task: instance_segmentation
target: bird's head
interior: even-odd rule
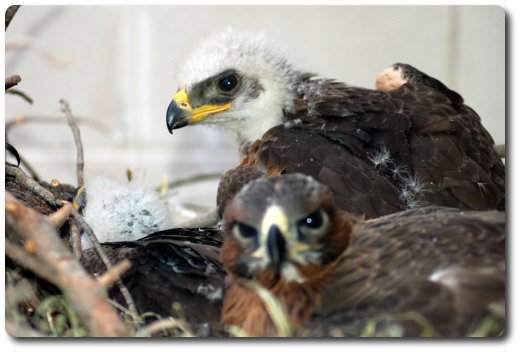
[[[296,73],[277,48],[263,34],[241,33],[228,29],[206,39],[188,59],[179,74],[180,89],[175,93],[167,111],[166,122],[169,131],[190,125],[199,124],[215,125],[236,132],[241,140],[251,143],[260,138],[268,129],[282,123],[284,109],[291,110],[294,99],[293,94],[293,83]]]
[[[257,180],[244,187],[227,207],[225,214],[225,224],[226,236],[221,254],[221,258],[226,271],[233,277],[256,280],[266,287],[271,287],[282,279],[286,282],[305,283],[316,279],[316,275],[321,275],[323,268],[330,266],[347,247],[350,241],[352,227],[347,215],[335,207],[332,195],[328,188],[310,177],[299,174],[291,174],[277,177]]]

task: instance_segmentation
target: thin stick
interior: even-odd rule
[[[21,77],[18,75],[14,75],[7,77],[5,80],[5,90],[7,90],[17,85],[21,82]]]
[[[10,258],[18,264],[35,273],[39,276],[50,282],[54,281],[57,274],[56,270],[53,270],[53,267],[47,266],[43,262],[33,255],[29,254],[26,250],[21,247],[16,245],[6,238],[5,241],[5,252],[6,256]]]
[[[84,160],[83,145],[81,140],[80,131],[76,123],[71,111],[68,103],[65,99],[61,99],[60,102],[61,107],[61,111],[64,112],[68,123],[72,131],[77,150],[77,178],[78,182],[77,186],[80,187],[84,185]]]
[[[105,266],[107,271],[108,271],[112,268],[112,264],[107,256],[104,252],[98,240],[90,226],[76,210],[72,210],[72,217],[79,225],[88,236],[95,249],[98,256],[101,260]],[[130,311],[134,321],[138,321],[139,317],[136,306],[128,290],[121,280],[119,279],[117,283],[118,288],[123,296],[128,306],[129,311]]]
[[[138,330],[135,337],[150,337],[154,335],[152,334],[170,329],[178,328],[182,330],[190,337],[193,336],[186,330],[186,326],[181,322],[172,318],[167,319],[162,319],[154,322]]]
[[[124,259],[116,264],[109,270],[107,271],[98,279],[101,284],[107,288],[111,286],[118,281],[121,277],[121,275],[130,269],[132,265],[131,261],[128,259]]]
[[[77,224],[73,222],[70,222],[69,237],[69,239],[72,251],[75,257],[79,259],[81,257],[82,253],[81,236]]]
[[[24,171],[16,167],[6,164],[6,176],[9,175],[15,178],[17,184],[39,196],[52,205],[58,207],[61,205],[61,201],[57,201],[52,193],[30,178]],[[72,220],[76,222],[85,232],[94,246],[97,254],[104,264],[107,270],[110,270],[111,264],[108,258],[104,252],[92,229],[79,213],[75,210],[72,210]],[[120,279],[117,283],[120,290],[127,304],[129,309],[133,314],[136,322],[138,320],[138,316],[136,307],[128,290],[124,285]]]
[[[72,206],[73,205],[68,202],[64,202],[63,206],[56,211],[56,212],[52,214],[47,217],[49,221],[53,224],[55,228],[58,228],[62,226],[67,220],[72,212],[73,208]]]
[[[6,89],[6,93],[13,95],[16,95],[20,97],[30,104],[33,104],[33,99],[24,92],[20,90],[11,88],[7,90]]]
[[[43,124],[52,123],[62,124],[65,122],[62,118],[46,116],[20,115],[8,121],[6,121],[5,126],[6,136],[13,127],[33,123],[45,123]],[[111,134],[106,132],[110,130],[108,126],[98,121],[87,119],[89,118],[75,117],[75,121],[79,124],[88,126],[96,130],[101,133],[109,135]]]
[[[29,177],[23,170],[17,167],[12,165],[6,164],[5,169],[6,176],[10,176],[14,178],[16,183],[27,190],[40,197],[44,200],[50,205],[57,207],[61,206],[61,203],[57,202],[53,194],[48,190],[43,187],[37,182]]]
[[[211,173],[207,174],[203,174],[190,177],[181,179],[168,183],[167,188],[170,189],[177,188],[183,186],[188,185],[199,182],[203,182],[203,181],[219,179],[222,175],[222,173]],[[160,191],[163,186],[160,186],[156,191]]]
[[[41,178],[34,168],[32,166],[24,157],[20,155],[20,165],[22,165],[29,173],[34,180],[38,182],[42,179]]]
[[[34,256],[47,267],[56,271],[56,275],[45,274],[49,280],[59,288],[69,300],[80,318],[88,328],[92,336],[122,336],[127,334],[126,330],[114,308],[109,304],[106,289],[87,273],[81,265],[64,245],[57,234],[52,224],[45,217],[33,210],[26,207],[6,191],[5,196],[6,201],[5,205],[6,213],[5,218],[7,230],[14,232],[24,240],[33,242],[30,250],[34,251]],[[12,245],[9,249],[12,254]]]

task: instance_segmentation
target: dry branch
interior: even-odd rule
[[[80,131],[71,112],[70,107],[67,101],[61,98],[60,103],[62,112],[64,112],[68,123],[72,131],[77,150],[77,178],[78,182],[77,186],[80,187],[84,185],[84,160],[83,145],[81,140]]]
[[[44,264],[37,258],[30,254],[29,254],[27,250],[13,243],[9,240],[5,238],[5,252],[6,256],[10,258],[17,263],[35,273],[39,276],[52,283],[57,274],[53,267]]]
[[[118,281],[121,277],[123,273],[130,269],[132,265],[131,261],[128,259],[123,259],[123,260],[114,265],[111,269],[107,271],[99,278],[99,282],[104,286],[108,288]]]
[[[65,296],[67,296],[78,315],[88,328],[92,336],[126,336],[126,331],[115,310],[109,303],[105,287],[89,275],[63,244],[56,234],[54,227],[45,217],[26,207],[6,191],[6,227],[12,230],[25,241],[31,241],[34,245],[34,258],[49,267],[56,271],[56,275],[47,279],[61,289]],[[11,250],[17,247],[9,246]]]
[[[62,118],[46,116],[24,115],[20,115],[5,122],[5,127],[6,135],[7,137],[9,131],[14,127],[32,123],[45,123],[43,124],[51,123],[62,124],[65,122]],[[76,123],[89,126],[99,132],[110,136],[110,133],[106,132],[111,130],[107,125],[97,121],[86,118],[79,117],[75,117]]]
[[[50,205],[56,208],[62,204],[56,202],[54,195],[48,190],[43,187],[37,182],[29,177],[23,170],[15,166],[10,165],[6,163],[5,168],[6,177],[8,176],[13,177],[15,182],[21,187],[34,194],[38,196]]]
[[[69,234],[69,239],[72,252],[76,258],[80,258],[82,253],[81,236],[79,229],[76,223],[70,223]]]
[[[55,228],[58,228],[62,226],[67,220],[72,212],[73,209],[72,204],[68,203],[69,202],[64,202],[63,206],[56,211],[56,212],[49,216],[48,215],[48,220],[49,220],[51,224],[53,224]]]
[[[17,85],[21,81],[21,77],[18,75],[12,75],[14,76],[10,76],[5,79],[5,90],[7,90],[12,87]]]
[[[49,204],[56,208],[62,205],[61,200],[56,200],[52,193],[33,180],[22,170],[16,167],[6,164],[6,175],[15,178],[16,183],[23,188],[37,195],[43,199]],[[92,229],[79,213],[73,209],[71,213],[72,216],[71,221],[73,226],[75,224],[83,229],[93,244],[97,254],[104,264],[107,270],[111,270],[111,264],[108,258],[104,252]],[[135,320],[138,320],[136,307],[127,288],[124,285],[121,280],[118,280],[117,285],[127,304]]]
[[[221,178],[222,174],[223,173],[210,173],[206,174],[203,174],[189,177],[181,179],[168,183],[167,188],[170,189],[178,188],[179,187],[189,185],[200,182],[212,180],[217,180]],[[160,186],[158,190],[156,191],[160,191]]]
[[[97,254],[105,266],[108,272],[111,268],[112,270],[112,265],[109,259],[104,252],[92,229],[77,210],[72,210],[72,216],[73,218],[83,230],[87,235],[89,239],[93,245],[95,249]],[[136,306],[128,290],[120,278],[116,282],[119,289],[124,298],[132,317],[134,321],[138,321],[139,319]]]
[[[154,322],[142,328],[136,333],[136,337],[150,337],[157,333],[161,332],[165,332],[171,329],[179,329],[185,332],[187,337],[191,337],[192,335],[187,328],[185,323],[181,321],[171,318],[166,319],[161,319]]]
[[[6,91],[7,94],[16,95],[18,96],[30,104],[33,104],[33,99],[28,95],[24,92],[20,90],[12,88],[11,88],[7,90]]]

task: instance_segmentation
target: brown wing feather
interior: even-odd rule
[[[173,229],[155,233],[137,241],[105,243],[101,245],[113,264],[127,257],[132,263],[132,267],[122,275],[122,281],[129,290],[140,313],[151,312],[163,317],[174,316],[178,313],[172,309],[174,302],[179,302],[184,315],[188,322],[194,324],[209,323],[209,327],[218,325],[220,319],[221,299],[225,274],[219,262],[220,249],[222,242],[221,234],[213,229]],[[81,262],[91,274],[102,274],[106,269],[93,249],[88,249],[82,253]],[[109,291],[110,297],[126,307],[125,301],[116,286]],[[201,335],[209,332],[200,331]]]
[[[393,315],[401,320],[400,325],[404,335],[417,336],[425,328],[412,319],[414,314],[425,318],[436,334],[444,336],[462,336],[470,332],[476,322],[493,312],[491,308],[494,303],[505,301],[505,215],[501,212],[461,212],[454,209],[427,207],[395,214],[358,224],[356,228],[356,239],[342,257],[336,270],[327,283],[320,306],[308,329],[309,334],[327,335],[334,334],[359,335],[369,320]]]
[[[430,204],[478,210],[505,209],[504,165],[493,149],[493,140],[481,124],[478,115],[463,103],[461,97],[438,81],[409,66],[405,66],[408,82],[390,93],[352,87],[329,80],[315,80],[305,76],[300,87],[300,99],[296,104],[297,110],[286,115],[288,123],[270,129],[254,147],[244,152],[247,157],[244,164],[272,174],[300,172],[310,175],[332,188],[339,206],[343,209],[370,218],[409,208]]]

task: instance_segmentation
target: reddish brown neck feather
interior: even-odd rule
[[[283,278],[277,279],[272,270],[266,270],[257,275],[255,281],[268,289],[278,300],[284,309],[290,324],[294,329],[303,326],[309,319],[320,298],[322,290],[328,278],[338,264],[336,260],[349,244],[351,235],[351,224],[343,214],[335,214],[329,233],[326,237],[326,254],[330,261],[320,266],[311,264],[304,266],[298,267],[300,274],[305,277],[305,282],[299,283],[292,281],[287,281]],[[232,269],[236,264],[232,258],[237,258],[240,250],[237,244],[229,240],[224,243],[222,254],[223,263],[229,273],[230,283],[224,298],[222,313],[222,323],[226,325],[233,325],[238,327],[249,336],[278,336],[278,332],[264,301],[257,294],[254,289],[243,280],[234,277]]]

